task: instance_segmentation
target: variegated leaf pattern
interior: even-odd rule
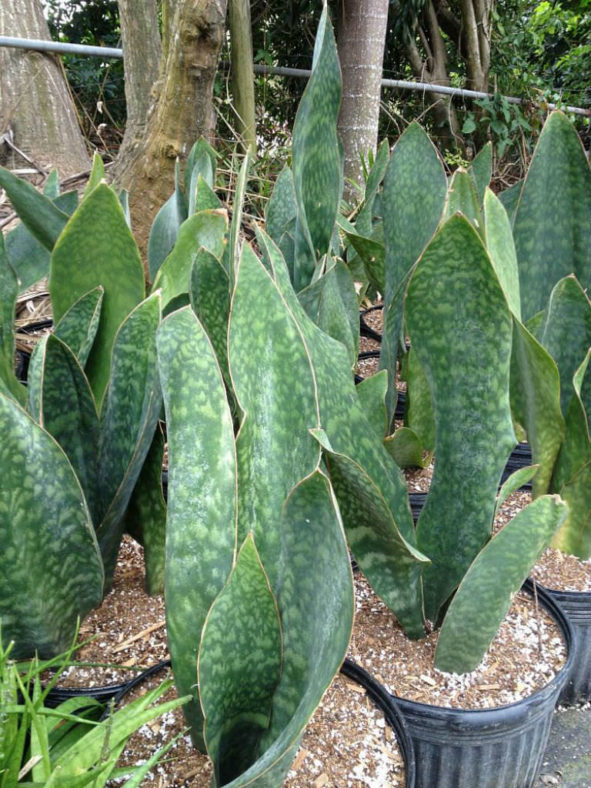
[[[16,297],[18,293],[18,281],[16,275],[9,262],[4,246],[2,234],[0,232],[0,390],[22,404],[26,401],[26,392],[23,386],[17,380],[14,369],[15,350],[14,331],[13,332]]]
[[[104,293],[104,287],[98,286],[78,299],[63,316],[54,328],[54,334],[70,348],[79,361],[80,365],[84,368],[94,341],[98,328]]]
[[[510,221],[501,200],[487,187],[484,198],[484,214],[486,246],[509,306],[516,319],[521,321],[521,312],[519,278],[517,260]]]
[[[417,545],[433,562],[424,572],[425,613],[429,619],[436,620],[439,610],[457,586],[473,559],[490,537],[497,489],[503,468],[516,441],[512,426],[509,402],[509,377],[511,346],[511,316],[498,280],[481,240],[467,219],[457,214],[444,224],[422,255],[409,284],[406,301],[407,321],[412,345],[430,386],[435,417],[435,467],[430,491],[417,525]]]
[[[55,323],[57,323],[80,297],[99,286],[104,287],[104,296],[96,339],[85,367],[99,408],[108,382],[112,347],[119,326],[131,311],[144,298],[144,272],[136,243],[127,225],[124,214],[116,194],[105,184],[99,184],[82,202],[69,221],[54,248],[51,257],[49,287]]]
[[[78,620],[101,602],[103,589],[103,567],[90,516],[81,487],[67,458],[54,439],[30,418],[14,401],[0,393],[0,469],[0,558],[3,569],[0,575],[0,616],[3,642],[16,641],[11,657],[17,659],[30,658],[37,652],[41,658],[52,657],[69,647],[74,637]]]
[[[173,193],[159,210],[152,223],[148,241],[148,270],[151,282],[153,281],[160,267],[175,245],[179,230],[188,215],[186,200],[180,186],[180,163],[177,159],[175,167],[175,188]]]
[[[224,585],[231,570],[236,552],[236,464],[233,425],[221,373],[211,344],[203,328],[190,308],[185,308],[166,317],[157,333],[158,360],[166,415],[169,461],[165,588],[168,639],[176,684],[181,694],[190,693],[194,700],[184,708],[195,744],[203,749],[203,719],[197,695],[197,654],[203,623],[213,601]]]

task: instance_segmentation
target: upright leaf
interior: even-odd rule
[[[173,248],[175,244],[180,227],[187,218],[188,214],[185,198],[180,186],[180,164],[178,159],[175,166],[175,188],[173,193],[160,209],[156,215],[151,227],[148,242],[148,270],[150,278],[153,281],[160,267]]]
[[[123,531],[123,519],[125,511],[152,441],[161,407],[161,398],[156,359],[156,332],[160,319],[160,300],[158,294],[154,294],[137,306],[122,324],[114,340],[108,389],[100,415],[99,462],[99,482],[101,519],[96,529],[105,567],[106,583],[110,584],[115,567],[116,557]]]
[[[468,173],[464,170],[458,169],[454,173],[449,184],[442,221],[448,219],[455,213],[460,212],[468,219],[481,235],[483,235],[483,223],[478,196],[474,182]]]
[[[199,650],[198,673],[199,692],[205,719],[204,732],[208,753],[214,764],[216,786],[227,785],[249,768],[256,759],[262,737],[270,725],[274,694],[281,675],[282,655],[281,627],[277,605],[251,534],[249,534],[241,548],[235,565],[225,586],[213,603],[205,622]]]
[[[485,234],[486,244],[489,255],[511,311],[517,320],[521,321],[521,314],[519,276],[517,261],[511,226],[507,213],[499,199],[487,187],[484,198]]]
[[[89,357],[86,369],[97,403],[101,403],[107,386],[113,341],[121,323],[136,305],[142,300],[144,293],[144,277],[142,264],[136,244],[127,225],[117,195],[105,184],[99,184],[83,201],[70,220],[53,251],[51,261],[49,286],[55,322],[59,320],[82,295],[99,286],[104,287],[104,299],[95,343]]]
[[[227,353],[227,335],[230,304],[229,276],[218,259],[205,249],[201,249],[196,258],[191,272],[190,285],[190,298],[193,309],[206,331],[212,343],[226,382],[230,387],[230,380]]]
[[[440,632],[435,657],[435,665],[440,670],[457,673],[465,673],[477,668],[507,612],[513,597],[548,544],[553,534],[566,517],[568,509],[558,496],[542,496],[518,513],[515,518],[496,534],[477,556],[464,577],[449,607]]]
[[[101,182],[105,176],[105,170],[103,161],[100,155],[96,151],[93,155],[92,164],[90,175],[85,188],[83,199],[87,197]]]
[[[26,399],[26,393],[24,388],[17,379],[15,372],[15,350],[14,331],[15,309],[16,299],[18,292],[18,283],[16,275],[9,262],[4,246],[3,238],[0,232],[0,391],[13,397],[18,402],[23,403]]]
[[[469,222],[457,214],[446,222],[422,255],[409,284],[406,301],[407,321],[412,345],[429,383],[435,416],[435,466],[431,488],[417,525],[417,546],[433,561],[424,574],[425,614],[432,620],[460,581],[473,559],[490,536],[497,488],[508,456],[515,443],[509,405],[509,376],[511,345],[511,317],[499,283],[482,242]]]
[[[103,286],[98,286],[78,299],[63,316],[55,326],[54,331],[55,336],[62,340],[72,351],[77,358],[81,366],[85,366],[97,332],[98,328],[104,292]]]
[[[553,112],[546,122],[539,139],[523,186],[514,221],[514,233],[519,269],[523,317],[525,321],[545,307],[553,287],[562,278],[574,273],[584,290],[591,286],[591,170],[576,130],[570,121],[561,112]]]
[[[341,96],[341,75],[335,40],[328,16],[328,10],[324,8],[317,33],[311,75],[299,105],[293,129],[293,172],[298,214],[299,231],[305,240],[295,262],[294,283],[297,291],[311,282],[315,262],[329,251],[342,191],[342,167],[337,125]]]
[[[224,585],[233,564],[236,548],[236,464],[233,425],[220,370],[211,344],[198,320],[188,307],[172,314],[163,321],[157,335],[158,357],[167,424],[169,463],[165,588],[169,644],[176,684],[181,693],[190,693],[194,699],[184,709],[192,731],[192,737],[197,746],[203,747],[203,719],[196,695],[197,653],[202,626],[211,604]]]
[[[479,152],[473,160],[468,168],[468,172],[474,183],[478,198],[479,204],[482,205],[485,196],[485,192],[490,182],[492,175],[492,143],[489,141]]]
[[[74,637],[78,620],[101,602],[103,587],[102,563],[87,506],[79,483],[65,455],[54,440],[8,397],[0,394],[0,426],[2,437],[0,445],[0,558],[3,568],[0,578],[0,615],[3,643],[16,642],[11,656],[16,659],[30,658],[36,652],[43,658],[50,657],[66,649]]]

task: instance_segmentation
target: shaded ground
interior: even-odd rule
[[[548,746],[536,786],[561,786],[561,788],[591,788],[591,704],[587,704],[586,707],[562,710],[555,712]]]

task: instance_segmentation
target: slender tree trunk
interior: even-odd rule
[[[213,85],[219,53],[225,29],[226,0],[179,0],[174,7],[174,16],[165,23],[170,35],[164,43],[159,80],[155,88],[154,105],[151,111],[146,137],[131,152],[118,157],[114,178],[117,184],[128,189],[130,194],[130,205],[134,230],[141,249],[145,250],[152,220],[156,212],[173,190],[175,160],[186,156],[198,136],[212,137],[214,128],[213,97]]]
[[[233,107],[237,120],[237,130],[241,137],[244,149],[250,149],[254,153],[256,149],[256,130],[253,58],[250,0],[228,0],[231,53],[231,86],[233,102]]]
[[[57,167],[60,177],[66,177],[89,167],[89,157],[79,125],[76,112],[60,59],[52,54],[2,47],[0,51],[0,135],[6,132],[10,134],[15,145],[39,166],[47,169]],[[0,0],[0,35],[33,39],[50,39],[49,32],[39,0]],[[6,146],[0,146],[0,159],[7,154]],[[15,161],[9,152],[9,162]]]
[[[148,121],[148,115],[152,102],[152,89],[158,78],[162,51],[158,23],[158,13],[157,0],[118,0],[124,60],[126,106],[127,114],[125,132],[120,153],[123,159],[131,155],[131,149],[140,144],[146,133]]]
[[[338,129],[343,143],[345,160],[345,178],[361,186],[363,182],[363,172],[362,159],[367,157],[368,152],[375,152],[377,145],[382,73],[389,0],[341,0],[339,7],[338,34],[338,47],[343,79],[343,94]],[[345,184],[346,194],[352,197],[357,193],[353,186]]]

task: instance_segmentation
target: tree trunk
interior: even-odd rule
[[[245,150],[250,148],[252,152],[256,153],[256,130],[253,57],[250,0],[228,0],[229,8],[229,21],[231,52],[231,84],[233,107],[237,120],[237,130],[240,135]]]
[[[124,159],[131,155],[132,149],[141,142],[146,133],[148,122],[148,115],[152,102],[152,89],[158,78],[161,58],[161,44],[158,26],[158,13],[157,0],[118,0],[124,61],[126,109],[127,114],[125,132],[121,147],[120,154]]]
[[[338,126],[344,149],[345,165],[345,178],[362,186],[363,182],[362,158],[367,159],[368,152],[375,152],[377,145],[383,60],[389,4],[388,0],[343,0],[339,5],[338,36],[338,49],[343,79],[343,94]],[[351,198],[357,194],[355,188],[346,182],[345,192]]]
[[[61,61],[57,56],[2,46],[0,50],[0,135],[9,132],[14,144],[39,166],[45,169],[56,167],[61,178],[85,170],[89,165],[89,158]],[[39,0],[0,0],[0,35],[33,39],[51,39]],[[7,164],[25,163],[8,153]],[[0,146],[0,160],[7,155],[7,145]]]
[[[150,226],[154,215],[173,190],[175,160],[186,156],[198,136],[212,137],[214,128],[213,87],[219,53],[225,29],[226,0],[177,0],[172,18],[167,19],[168,40],[164,41],[159,80],[154,90],[154,105],[150,113],[147,133],[139,146],[117,159],[114,180],[120,186],[129,190],[132,220],[135,234],[142,251],[146,249]]]

